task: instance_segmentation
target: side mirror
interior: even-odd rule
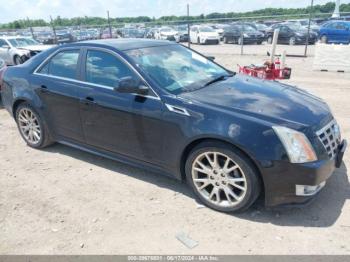
[[[143,84],[140,80],[137,79],[137,80],[132,77],[124,77],[123,79],[122,77],[119,81],[118,87],[115,87],[114,90],[121,93],[133,93],[137,94],[144,95],[148,94],[149,90],[149,88]]]
[[[211,61],[214,61],[215,59],[215,57],[213,56],[207,56],[207,59]]]
[[[2,48],[9,49],[10,49],[10,46],[8,45],[3,45]]]

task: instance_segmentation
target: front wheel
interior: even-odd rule
[[[18,106],[15,114],[16,118],[16,122],[20,133],[23,139],[24,139],[28,146],[35,148],[42,148],[46,147],[52,143],[46,124],[42,120],[38,113],[36,112],[34,108],[27,103],[23,103]]]
[[[255,168],[249,159],[238,150],[228,144],[217,142],[205,142],[194,148],[187,159],[185,168],[187,181],[192,188],[194,192],[204,204],[213,209],[224,212],[242,211],[250,207],[258,197],[261,189],[259,177]]]
[[[296,44],[296,40],[295,37],[291,37],[289,40],[289,45],[294,46]]]
[[[19,55],[16,55],[14,58],[14,63],[15,65],[19,65],[23,63],[23,62],[21,58]]]

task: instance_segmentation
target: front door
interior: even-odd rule
[[[113,89],[118,86],[118,82],[120,78],[129,76],[137,78],[139,77],[135,71],[125,64],[119,56],[114,53],[107,50],[99,49],[86,49],[85,54],[83,72],[85,84],[81,86],[79,93],[81,100],[81,115],[84,132],[87,144],[116,153],[140,160],[147,161],[154,158],[154,155],[161,154],[162,140],[161,127],[162,109],[162,102],[153,94],[142,97],[135,94],[120,93]]]

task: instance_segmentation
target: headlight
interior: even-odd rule
[[[281,141],[284,147],[287,152],[289,159],[291,163],[304,163],[318,160],[315,152],[307,137],[302,133],[292,129],[286,127],[280,126],[272,126],[273,129]]]
[[[249,35],[245,33],[244,32],[243,37],[248,38],[249,36]]]

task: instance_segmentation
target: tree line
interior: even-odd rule
[[[301,14],[306,14],[310,12],[310,6],[305,8],[268,8],[247,12],[210,13],[206,15],[202,14],[197,16],[190,16],[188,20],[199,21],[209,19],[238,19],[248,17],[259,17],[257,16],[271,17],[279,15],[282,16],[292,16],[296,18]],[[188,16],[163,16],[157,19],[146,16],[139,16],[137,17],[126,17],[110,18],[111,24],[134,23],[162,23],[167,22],[186,21]],[[107,25],[107,18],[99,17],[88,17],[62,18],[58,15],[52,22],[56,26],[79,26],[81,25],[89,26]],[[51,21],[46,21],[43,19],[20,19],[9,23],[0,24],[0,29],[23,29],[31,26],[34,27],[49,26],[51,25]],[[315,5],[313,8],[313,13],[333,13],[335,6],[335,2],[329,2],[322,5]],[[350,3],[340,5],[340,11],[345,13],[350,12]]]

